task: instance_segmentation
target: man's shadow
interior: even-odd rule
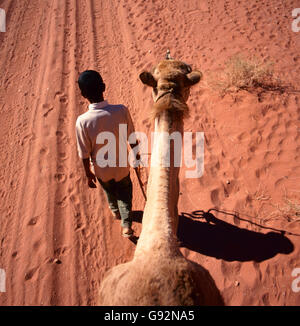
[[[294,249],[293,243],[285,236],[283,231],[277,230],[275,232],[261,233],[238,227],[217,218],[211,213],[212,209],[206,212],[200,210],[190,213],[182,213],[179,217],[178,236],[181,246],[205,255],[228,261],[253,261],[260,262],[272,258],[278,253],[285,254],[291,253]],[[222,211],[217,211],[229,215],[233,215],[237,218],[234,214]],[[200,217],[204,221],[199,221]]]
[[[138,223],[142,223],[143,213],[143,211],[137,210],[133,211],[131,211],[131,215],[132,221]],[[129,238],[129,239],[132,243],[136,245],[138,241],[138,239],[140,238],[135,235],[134,235]]]
[[[144,212],[140,210],[133,210],[135,211],[131,211],[131,215],[132,221],[138,223],[142,223],[143,214]]]

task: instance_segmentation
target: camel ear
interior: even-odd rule
[[[150,72],[145,71],[143,72],[139,75],[140,80],[144,83],[143,84],[153,87],[156,87],[157,85],[157,83],[153,76]]]
[[[199,71],[196,70],[191,72],[186,75],[187,77],[187,82],[189,86],[191,86],[199,82],[203,75],[200,71]]]

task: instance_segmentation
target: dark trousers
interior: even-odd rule
[[[98,178],[98,180],[104,190],[107,197],[110,209],[114,212],[120,212],[121,220],[121,225],[124,229],[124,227],[131,227],[132,223],[131,211],[132,207],[132,184],[129,173],[128,176],[117,182],[113,179],[109,180],[110,181],[104,182]]]

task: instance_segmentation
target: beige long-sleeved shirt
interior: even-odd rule
[[[78,117],[76,123],[76,132],[77,146],[79,157],[83,159],[90,158],[93,166],[96,177],[105,182],[112,179],[119,181],[129,174],[129,166],[127,158],[127,139],[134,129],[131,117],[127,107],[120,105],[111,105],[106,101],[101,101],[103,102],[90,104],[88,111]]]

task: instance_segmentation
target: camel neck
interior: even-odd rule
[[[141,251],[150,251],[161,250],[163,246],[165,250],[178,250],[176,233],[178,220],[178,215],[177,208],[179,189],[178,177],[179,169],[178,162],[176,163],[175,157],[181,156],[182,121],[173,121],[171,112],[165,110],[157,117],[155,121],[154,143],[152,144],[151,165],[147,190],[147,202],[144,210],[142,226],[142,230],[134,256],[138,256]],[[173,139],[173,135],[176,139],[172,141],[175,146],[170,145],[169,137]],[[178,148],[180,152],[174,153]]]

